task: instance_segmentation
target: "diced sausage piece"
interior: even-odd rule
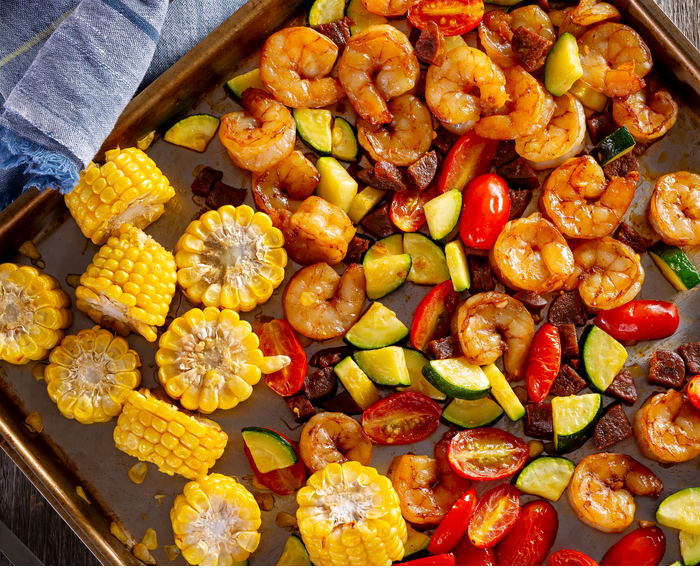
[[[579,393],[587,384],[585,380],[568,364],[562,364],[560,370],[550,390],[549,394],[553,396],[565,397]]]
[[[471,279],[470,293],[481,292],[486,292],[495,290],[495,285],[488,257],[475,255],[468,255],[468,262]]]
[[[217,209],[225,205],[230,205],[236,207],[240,206],[244,201],[248,190],[244,188],[236,188],[217,181],[214,184],[205,202],[208,207],[212,209]]]
[[[499,140],[494,159],[494,162],[497,168],[499,168],[515,160],[518,156],[518,155],[515,149],[515,140]]]
[[[538,316],[540,315],[542,309],[546,307],[548,301],[538,294],[530,291],[520,291],[513,296],[521,302],[531,314]]]
[[[463,355],[459,339],[455,336],[452,335],[444,338],[434,340],[429,343],[428,348],[434,359],[438,360],[452,358],[459,358]]]
[[[629,246],[636,252],[641,254],[646,252],[653,245],[653,241],[642,236],[631,226],[622,221],[615,235],[616,239]]]
[[[616,403],[609,407],[594,428],[594,442],[598,450],[601,450],[624,440],[634,435],[632,427],[620,404]]]
[[[443,158],[447,155],[457,140],[458,136],[446,130],[444,127],[440,126],[435,130],[436,136],[433,140],[434,147],[442,154]]]
[[[552,41],[545,38],[523,26],[521,26],[514,31],[512,41],[513,52],[523,65],[527,71],[531,71],[539,64],[544,63],[545,58],[547,51],[552,45]]]
[[[200,172],[194,180],[191,186],[193,193],[198,196],[204,197],[208,196],[214,183],[222,180],[223,176],[223,172],[214,169],[206,165]]]
[[[348,173],[356,182],[361,183],[368,185],[367,182],[363,181],[359,174],[366,172],[364,171],[369,170],[362,168],[359,164],[359,160],[351,163],[347,170]],[[311,161],[314,163],[315,165],[315,161]]]
[[[415,49],[416,44],[421,34],[421,29],[415,26],[412,26],[409,35],[409,41],[414,48]]]
[[[625,178],[629,174],[636,174],[636,177],[631,178],[636,184],[639,179],[639,163],[636,156],[631,153],[628,153],[609,163],[603,168],[604,172],[608,179],[615,177]]]
[[[569,365],[573,368],[575,369],[579,369],[581,365],[581,361],[580,358],[574,358],[569,361]]]
[[[685,383],[685,364],[681,356],[674,352],[666,350],[656,350],[652,357],[648,379],[650,384],[662,386],[667,389],[672,388],[678,390],[682,388]]]
[[[358,405],[353,399],[347,391],[343,391],[334,397],[322,403],[321,406],[325,411],[343,413],[347,415],[356,415],[364,413]]]
[[[570,359],[579,357],[579,349],[576,328],[574,324],[569,323],[558,327],[561,349],[561,355],[562,359]]]
[[[433,150],[426,154],[424,156],[407,168],[407,172],[411,181],[416,187],[422,191],[428,188],[434,179],[438,169],[439,161],[439,155],[437,151]]]
[[[643,155],[646,150],[650,147],[652,143],[638,143],[637,142],[632,150],[632,152],[635,156],[639,156]]]
[[[553,301],[549,311],[549,322],[555,326],[560,326],[570,323],[579,326],[586,324],[587,319],[580,296],[577,290],[564,293]]]
[[[504,165],[497,169],[497,174],[503,178],[510,187],[533,189],[540,187],[540,183],[534,170],[529,166],[525,160],[519,157],[512,162]]]
[[[509,187],[508,192],[510,200],[509,220],[512,220],[521,217],[531,200],[532,196],[532,190],[528,189],[510,189]]]
[[[415,53],[417,58],[421,61],[430,65],[440,66],[444,63],[446,51],[445,40],[436,23],[432,21],[428,21],[427,25],[423,29],[415,45]]]
[[[525,416],[524,431],[526,436],[533,438],[545,440],[553,440],[553,428],[552,407],[551,403],[542,402],[540,403],[534,403],[530,402],[525,404],[526,415]]]
[[[601,113],[590,116],[587,120],[589,130],[592,141],[596,145],[602,140],[614,132],[615,126],[612,117],[610,113]]]
[[[631,406],[636,402],[638,395],[634,379],[630,371],[626,370],[620,371],[603,394],[613,397],[617,399],[626,405]]]
[[[462,35],[463,39],[466,41],[467,46],[475,49],[479,49],[479,39],[478,32],[475,30]]]
[[[347,357],[352,355],[354,353],[354,349],[349,346],[340,346],[338,347],[321,349],[312,356],[308,363],[314,367],[324,368],[328,366],[334,366]]]
[[[404,191],[408,189],[409,181],[408,175],[404,171],[387,161],[378,161],[374,167],[367,168],[359,171],[358,176],[363,183],[381,191]]]
[[[284,398],[288,406],[292,412],[297,423],[303,423],[307,421],[315,414],[315,410],[305,393],[299,391],[299,393]]]
[[[370,213],[363,218],[360,224],[366,230],[380,238],[383,238],[398,232],[399,230],[393,223],[390,216],[390,208],[394,193],[390,192],[385,197],[379,205]]]
[[[327,366],[305,376],[303,387],[304,391],[309,400],[314,404],[319,404],[324,401],[335,395],[337,388],[337,380],[332,366]]]
[[[349,26],[354,25],[354,21],[350,17],[345,17],[341,19],[327,24],[318,25],[317,31],[327,37],[338,46],[339,51],[343,51],[351,35]]]
[[[693,375],[697,375],[700,374],[700,342],[690,342],[680,346],[677,350],[684,360],[689,373]]]
[[[356,234],[348,246],[347,252],[344,261],[347,263],[362,263],[364,255],[371,245],[372,239]]]
[[[370,167],[359,170],[356,175],[360,182],[364,183],[365,185],[372,186],[373,181],[375,176],[374,171],[374,167]]]
[[[548,13],[553,10],[550,3],[549,0],[537,0],[537,5],[544,11]]]

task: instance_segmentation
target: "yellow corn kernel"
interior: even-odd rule
[[[32,369],[32,374],[36,381],[41,381],[44,379],[46,364],[40,364],[35,364]]]
[[[187,483],[181,495],[177,496],[170,514],[176,545],[187,562],[192,565],[231,565],[235,562],[239,564],[247,559],[251,553],[255,551],[260,541],[258,530],[261,524],[260,510],[252,494],[240,484],[230,477],[219,474],[214,474],[207,476],[201,476],[194,481]]]
[[[164,324],[176,286],[176,266],[172,254],[138,228],[125,223],[118,231],[118,236],[111,237],[95,256],[80,280],[80,285],[76,290],[76,306],[101,326],[113,329],[117,333],[124,336],[133,331],[140,334],[153,343],[157,338],[157,327]],[[108,267],[116,268],[116,263],[121,269],[114,271]],[[125,274],[129,281],[125,282]]]
[[[282,233],[273,226],[269,216],[261,212],[256,213],[247,205],[236,207],[226,205],[215,211],[208,211],[189,225],[185,233],[178,241],[175,248],[175,258],[178,268],[178,282],[191,302],[195,304],[231,309],[237,311],[249,311],[268,300],[274,290],[283,280],[287,259]]]
[[[285,529],[289,528],[298,529],[298,525],[297,518],[285,512],[279,512],[276,517],[276,523],[278,527]]]
[[[79,497],[84,500],[87,504],[91,504],[91,503],[86,494],[84,490],[81,486],[77,486],[76,488],[76,492]]]
[[[402,558],[407,537],[407,528],[401,513],[398,495],[387,478],[378,474],[375,469],[354,461],[341,464],[334,463],[315,473],[308,479],[307,485],[296,494],[299,507],[296,514],[302,538],[314,565],[387,565]]]
[[[141,541],[146,547],[150,551],[157,549],[158,545],[157,536],[156,532],[151,528],[147,528],[146,532],[143,539]]]
[[[128,545],[130,541],[126,534],[120,526],[114,522],[111,522],[110,527],[110,533],[118,539],[123,545]]]
[[[142,543],[138,543],[132,548],[132,552],[135,557],[144,563],[148,565],[155,565],[156,563],[155,559],[151,555],[147,547]]]
[[[164,203],[174,196],[175,192],[168,180],[145,153],[137,148],[129,148],[122,150],[118,148],[105,153],[106,162],[101,168],[91,162],[81,174],[78,184],[65,198],[66,205],[83,233],[96,244],[101,245],[112,235],[116,235],[123,224],[128,223],[142,230],[161,216],[164,210]]]
[[[157,465],[160,471],[171,475],[178,474],[191,479],[201,475],[205,475],[223,453],[228,437],[218,424],[208,419],[188,416],[169,403],[157,399],[146,389],[130,392],[114,431],[114,440],[117,448],[141,461],[146,461]],[[161,443],[163,436],[176,438],[179,443],[192,450],[193,454],[184,460],[177,455],[179,445],[172,451]],[[173,436],[173,432],[185,432],[182,436]]]
[[[129,469],[128,474],[130,480],[136,484],[140,484],[144,482],[147,472],[147,465],[143,462],[138,462],[133,466]]]
[[[34,412],[29,414],[25,420],[25,424],[31,432],[41,433],[43,430],[43,419],[40,413]]]
[[[164,546],[164,551],[165,549],[166,554],[170,561],[174,561],[180,554],[180,550],[174,545],[166,545],[168,546]]]

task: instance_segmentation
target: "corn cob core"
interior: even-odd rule
[[[108,331],[96,327],[64,338],[60,346],[55,347],[50,355],[50,364],[46,367],[44,376],[49,396],[57,405],[60,412],[69,419],[75,419],[84,424],[107,421],[119,414],[131,391],[139,385],[141,378],[140,372],[136,368],[141,365],[139,357],[123,338],[116,338]]]
[[[142,230],[161,216],[164,210],[164,203],[174,196],[175,192],[168,180],[157,167],[154,161],[138,148],[129,148],[122,150],[117,148],[106,152],[106,163],[100,167],[91,162],[81,174],[78,184],[65,198],[66,205],[83,233],[96,244],[102,244],[126,222]]]
[[[229,437],[218,424],[208,419],[189,416],[172,405],[153,397],[147,389],[131,392],[121,414],[114,432],[114,440],[118,449],[140,460],[150,462],[157,465],[161,471],[171,475],[178,474],[191,479],[201,475],[205,475],[223,453]]]
[[[324,469],[313,474],[296,496],[299,507],[296,514],[301,534],[313,565],[389,565],[394,561],[402,559],[407,535],[407,528],[401,513],[398,495],[387,477],[379,475],[375,469],[354,461],[341,464],[331,463]]]
[[[81,286],[76,289],[76,306],[101,326],[112,329],[120,335],[126,335],[133,330],[152,342],[157,339],[156,327],[164,324],[175,289],[176,269],[173,256],[152,238],[139,229],[125,223],[119,230],[119,235],[111,237],[93,258],[92,262],[80,279]]]
[[[232,309],[238,311],[249,311],[268,300],[274,290],[283,280],[287,257],[282,233],[272,226],[270,218],[262,212],[254,212],[249,206],[243,205],[238,207],[226,206],[203,214],[200,219],[192,222],[177,243],[175,249],[175,258],[178,268],[177,278],[187,297],[194,304]]]
[[[33,267],[8,263],[0,264],[0,359],[15,364],[25,364],[32,360],[42,360],[64,337],[64,331],[72,322],[72,314],[70,310],[70,298],[61,290],[57,280]]]
[[[219,474],[213,474],[209,476],[202,476],[186,484],[183,493],[176,497],[170,516],[176,544],[187,562],[192,565],[231,565],[245,561],[258,546],[260,541],[260,535],[257,531],[261,524],[261,516],[259,508],[252,494],[232,478]]]

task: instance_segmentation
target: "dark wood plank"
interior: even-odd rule
[[[700,48],[700,0],[655,0],[659,6],[670,18],[696,47]]]

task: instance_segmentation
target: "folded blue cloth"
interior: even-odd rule
[[[93,158],[124,108],[136,92],[149,84],[239,8],[245,0],[162,0],[0,0],[0,209],[5,207],[27,188],[56,188],[68,193],[77,182],[80,172]]]

